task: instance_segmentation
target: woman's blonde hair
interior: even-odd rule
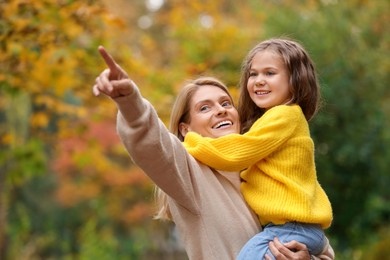
[[[216,78],[212,77],[199,77],[198,79],[192,80],[186,82],[178,94],[172,109],[171,114],[169,128],[172,133],[179,138],[180,141],[184,141],[184,136],[180,132],[179,127],[180,123],[190,123],[191,118],[190,115],[190,105],[193,97],[197,90],[202,87],[207,86],[214,86],[221,89],[233,100],[229,92],[227,87],[220,81]],[[159,187],[155,186],[155,198],[157,206],[157,210],[156,214],[154,218],[157,219],[168,220],[172,220],[171,211],[170,213],[168,202],[168,195],[163,191]]]

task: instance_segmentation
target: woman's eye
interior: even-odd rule
[[[201,106],[200,109],[200,111],[206,111],[210,108],[207,106]]]
[[[227,102],[223,102],[222,105],[223,107],[227,107],[231,106],[231,102],[229,101],[225,101]]]

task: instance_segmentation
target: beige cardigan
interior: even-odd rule
[[[179,234],[190,260],[207,260],[234,259],[244,244],[261,229],[256,216],[244,201],[240,191],[240,178],[238,172],[226,172],[216,171],[196,161],[186,150],[178,138],[169,132],[158,116],[155,110],[149,102],[141,97],[138,89],[130,95],[114,99],[118,108],[117,129],[121,139],[132,159],[152,180],[156,184],[169,195],[169,205],[173,219],[178,229]],[[331,247],[328,253],[332,254]],[[334,259],[325,257],[322,259]]]

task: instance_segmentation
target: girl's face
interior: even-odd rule
[[[247,91],[249,92],[249,96],[258,107],[267,110],[275,106],[287,103],[291,98],[292,96],[290,92],[289,78],[289,74],[285,65],[282,59],[279,55],[272,51],[265,50],[257,53],[254,57],[251,64],[249,76],[247,84]]]
[[[238,113],[232,102],[231,98],[220,88],[213,86],[202,86],[194,94],[190,103],[190,123],[180,123],[179,128],[180,131],[183,136],[189,131],[195,132],[205,137],[215,138],[234,133],[239,133],[240,129],[239,118]]]

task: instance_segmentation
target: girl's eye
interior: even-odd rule
[[[272,71],[268,71],[265,73],[267,76],[271,76],[276,74],[276,73]]]
[[[253,72],[250,72],[249,75],[249,77],[252,77],[257,76],[257,73]]]

